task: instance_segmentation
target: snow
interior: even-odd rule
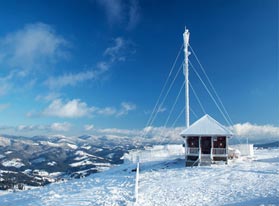
[[[14,167],[19,168],[25,166],[21,161],[21,159],[15,158],[14,159],[5,161],[2,162],[2,165],[6,167]]]
[[[34,170],[33,173],[37,175],[46,177],[50,175],[49,174],[47,171],[43,170]]]
[[[94,165],[94,163],[93,162],[88,160],[89,159],[86,159],[78,162],[72,163],[69,165],[72,167],[76,167],[88,165]]]
[[[74,144],[67,143],[67,146],[71,148],[72,149],[76,150],[76,149],[79,147]]]
[[[40,141],[40,144],[47,145],[51,147],[60,147],[62,146],[58,143],[54,143],[49,141]]]
[[[201,135],[217,135],[232,136],[233,134],[229,129],[222,125],[210,116],[207,114],[192,124],[191,126],[180,133],[181,136]]]
[[[239,150],[241,155],[244,156],[253,156],[254,154],[253,144],[238,144],[230,146],[233,147],[235,149]]]
[[[5,154],[7,155],[13,153],[13,151],[6,151]]]
[[[77,206],[82,205],[117,205],[122,206],[127,205],[141,205],[145,206],[162,205],[174,205],[178,206],[187,205],[204,205],[213,206],[217,205],[238,206],[250,205],[271,206],[279,206],[279,149],[272,149],[270,150],[256,150],[253,159],[247,157],[234,160],[227,165],[218,165],[199,167],[190,167],[184,168],[184,159],[177,159],[177,156],[169,156],[169,160],[148,161],[140,163],[139,188],[139,198],[137,204],[134,203],[135,187],[135,172],[131,171],[135,168],[135,164],[124,164],[82,179],[65,182],[54,183],[48,186],[27,191],[5,194],[0,196],[0,206],[12,206],[43,205],[47,206],[58,205],[73,205]]]
[[[48,162],[47,165],[51,166],[55,166],[57,163],[54,161],[50,161],[52,162]]]
[[[11,143],[11,141],[7,138],[0,136],[0,146],[5,147],[10,145]]]
[[[94,164],[98,169],[98,171],[103,171],[108,170],[111,166],[111,164],[109,163],[94,163]]]
[[[91,146],[89,145],[85,145],[81,146],[82,149],[86,149],[87,150],[91,149]]]
[[[260,160],[256,161],[246,160],[245,162],[241,161],[232,163],[228,165],[205,167],[200,167],[186,168],[182,167],[184,161],[173,161],[165,164],[163,168],[161,164],[156,168],[150,169],[147,165],[147,169],[143,166],[140,178],[139,205],[157,205],[158,201],[162,205],[249,205],[279,205],[279,156]],[[169,168],[176,168],[174,169],[167,169]]]
[[[23,206],[34,205],[50,206],[57,205],[73,206],[84,205],[125,205],[133,202],[133,197],[134,179],[133,174],[122,170],[124,166],[114,168],[105,172],[96,174],[87,178],[80,179],[73,181],[54,183],[43,188],[35,189],[28,191],[7,194],[0,196],[0,200],[1,206],[15,206],[19,205]]]
[[[170,157],[175,158],[183,157],[184,153],[185,155],[185,150],[183,146],[181,145],[156,145],[154,146],[149,148],[145,148],[145,150],[133,150],[126,154],[124,154],[123,158],[125,163],[135,163],[139,160],[138,159],[142,162],[156,161],[165,160],[169,159]]]
[[[104,159],[104,158],[93,155],[90,154],[81,150],[79,150],[75,152],[75,156],[76,154],[77,156],[74,160],[78,161],[86,159],[89,157],[97,159]]]
[[[111,154],[106,155],[107,158],[112,159],[113,158],[115,154],[113,153],[109,153]]]
[[[81,150],[79,150],[75,152],[76,155],[83,156],[95,157],[95,156]]]
[[[31,174],[32,172],[32,170],[31,169],[27,169],[22,172],[25,174]]]
[[[0,170],[0,174],[5,174],[3,173],[8,174],[10,173],[11,174],[17,174],[17,172],[5,170]]]
[[[64,173],[60,172],[52,172],[54,173],[50,173],[49,176],[53,177],[57,177],[62,175]]]
[[[103,170],[110,166],[110,164],[102,163],[96,163],[89,160],[90,159],[92,158],[97,159],[104,159],[104,158],[93,155],[90,154],[81,150],[79,150],[75,152],[76,153],[74,154],[78,156],[73,159],[79,162],[70,163],[71,168],[72,167],[76,167],[80,166],[91,165],[100,166],[100,170]]]

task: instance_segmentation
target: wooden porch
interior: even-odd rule
[[[207,165],[211,165],[212,163],[216,163],[216,161],[224,161],[227,163],[228,159],[228,156],[227,137],[223,136],[191,136],[186,139],[185,150],[186,167],[187,166]]]

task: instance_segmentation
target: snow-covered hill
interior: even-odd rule
[[[251,159],[237,160],[228,165],[214,165],[210,167],[201,167],[185,168],[182,166],[184,162],[180,160],[168,162],[164,163],[164,168],[161,164],[151,170],[149,166],[142,168],[139,196],[139,205],[157,205],[159,201],[161,205],[241,205],[246,206],[253,205],[279,205],[279,149],[275,150],[264,150],[256,151],[256,159],[252,161]]]
[[[254,159],[246,158],[233,161],[228,165],[216,165],[204,167],[184,168],[184,161],[176,156],[171,156],[162,160],[153,162],[152,161],[142,162],[140,170],[139,193],[139,197],[137,205],[171,205],[216,205],[247,206],[251,205],[272,206],[279,205],[279,149],[271,149],[269,150],[256,150]],[[85,178],[66,182],[54,183],[44,187],[22,192],[1,194],[0,198],[0,206],[55,205],[122,205],[134,205],[134,195],[135,177],[135,164],[123,164],[101,173],[93,174]]]
[[[55,136],[39,136],[28,138],[29,137],[13,136],[0,136],[0,190],[15,189],[23,189],[27,186],[40,186],[65,179],[77,178],[86,176],[90,174],[106,170],[113,165],[122,163],[122,160],[120,159],[127,150],[134,148],[134,143],[132,138],[129,139],[124,137],[111,139],[103,136],[93,136],[67,137],[59,135]]]
[[[182,144],[182,138],[176,140],[168,137],[163,141],[157,138],[144,138],[136,136],[108,135],[96,134],[94,135],[72,136],[55,135],[51,136],[37,136],[31,137],[0,135],[0,190],[4,190],[18,188],[23,189],[27,186],[40,186],[67,179],[84,177],[94,173],[103,171],[114,165],[122,163],[121,157],[129,150],[136,148],[143,148],[143,146],[153,145],[160,140],[161,144],[178,143]],[[50,175],[44,176],[40,175],[46,172]]]

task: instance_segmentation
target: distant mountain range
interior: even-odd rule
[[[2,135],[0,138],[0,190],[13,189],[23,189],[27,186],[42,186],[52,182],[61,181],[73,178],[79,178],[87,175],[105,170],[116,164],[120,164],[123,162],[121,158],[125,152],[131,149],[142,146],[142,142],[140,145],[135,139],[126,137],[121,138],[119,137],[103,136],[101,137],[84,135],[79,137],[51,136],[36,136],[31,138],[16,136]]]
[[[275,142],[260,144],[254,144],[254,147],[263,148],[272,148],[279,147],[279,141],[275,141]]]

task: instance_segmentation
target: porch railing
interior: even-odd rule
[[[187,149],[186,147],[186,154],[188,155],[192,155],[199,156],[200,150],[199,148],[188,147]]]
[[[227,149],[225,148],[211,148],[211,154],[214,156],[226,156],[227,154]]]
[[[211,157],[216,156],[227,156],[227,149],[225,148],[211,148],[211,154],[210,152]],[[199,156],[200,152],[201,152],[200,148],[189,147],[187,148],[186,149],[186,155]]]

